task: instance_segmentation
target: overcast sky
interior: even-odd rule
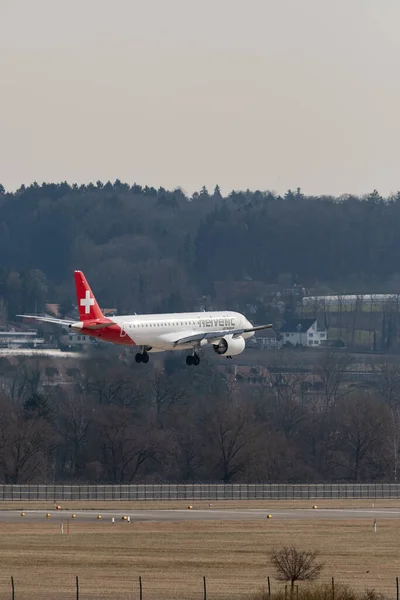
[[[171,188],[179,185],[187,192],[218,183],[225,192],[245,188],[282,191],[300,186],[306,194],[366,193],[376,188],[384,195],[400,190],[400,0],[7,0],[0,0],[0,181],[11,191],[23,183],[50,181],[85,182],[110,179]]]

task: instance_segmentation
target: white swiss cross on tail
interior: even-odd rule
[[[90,307],[94,305],[95,302],[93,296],[92,298],[89,290],[87,290],[86,293],[85,298],[80,299],[80,306],[85,307],[85,314],[89,314],[90,312]]]
[[[104,317],[97,303],[94,295],[88,284],[86,279],[81,271],[75,271],[74,274],[76,289],[77,304],[78,304],[80,320],[95,319],[103,319]]]

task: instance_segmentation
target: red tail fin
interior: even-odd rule
[[[98,319],[105,319],[101,311],[89,285],[84,275],[81,271],[75,271],[74,274],[77,298],[80,320],[82,321]]]

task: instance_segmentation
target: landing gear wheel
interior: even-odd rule
[[[189,366],[193,365],[198,366],[200,362],[200,357],[196,354],[192,355],[188,355],[186,358],[186,364]]]
[[[147,363],[149,362],[149,357],[148,353],[144,352],[145,353],[138,353],[135,355],[135,359],[136,363],[142,363],[140,362]]]

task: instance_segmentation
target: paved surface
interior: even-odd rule
[[[100,514],[103,521],[110,521],[114,517],[116,521],[121,520],[124,516],[129,517],[131,521],[180,521],[213,520],[259,520],[266,519],[269,513],[274,520],[319,519],[366,519],[383,518],[387,519],[400,518],[400,509],[350,509],[265,509],[238,509],[232,510],[214,509],[210,507],[209,509],[163,510],[135,510],[127,512],[119,511],[100,511],[88,510],[74,511],[59,510],[43,511],[26,509],[24,517],[21,517],[21,511],[7,510],[0,511],[0,522],[25,521],[34,521],[46,519],[46,515],[49,511],[51,520],[66,520],[71,518],[74,513],[77,521],[88,522],[97,520]]]

